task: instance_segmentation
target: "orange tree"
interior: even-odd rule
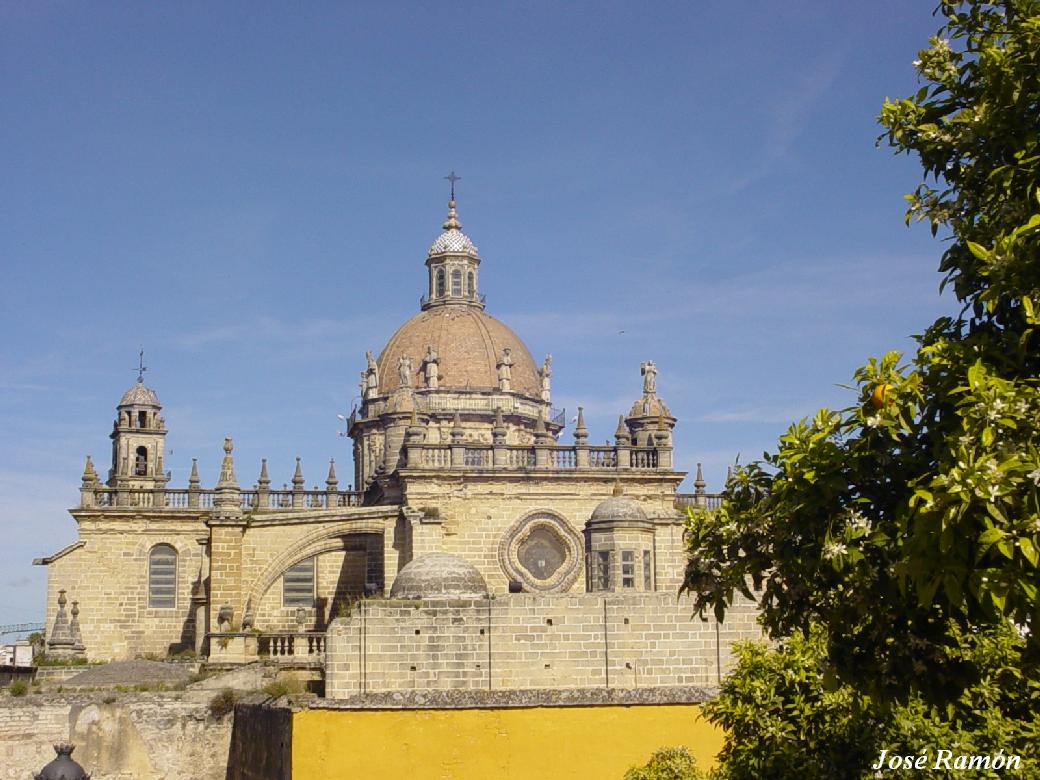
[[[738,591],[759,598],[765,629],[776,638],[820,629],[825,640],[827,677],[888,700],[920,695],[933,702],[955,699],[980,676],[971,652],[976,638],[1012,622],[1026,635],[1020,662],[1033,669],[1040,647],[1040,607],[1038,601],[1040,534],[1040,193],[1040,0],[942,2],[938,6],[944,25],[915,63],[924,86],[909,98],[885,101],[879,120],[885,129],[880,141],[920,159],[924,180],[908,198],[907,221],[923,220],[947,242],[939,267],[963,308],[959,317],[939,319],[920,338],[917,353],[903,365],[897,352],[870,361],[855,373],[860,403],[840,411],[823,410],[791,427],[780,439],[776,452],[737,470],[720,511],[691,518],[685,586],[698,607],[722,617]]]

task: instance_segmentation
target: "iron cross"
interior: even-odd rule
[[[142,348],[139,353],[139,365],[136,370],[139,372],[138,381],[143,383],[143,374],[147,369],[144,364],[143,359],[143,355],[144,353]]]
[[[454,187],[456,181],[461,180],[462,177],[456,175],[454,171],[451,171],[450,175],[443,177],[451,183],[451,200],[455,200],[455,194]]]

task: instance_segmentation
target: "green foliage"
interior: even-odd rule
[[[273,698],[279,698],[288,695],[290,692],[290,687],[285,682],[276,680],[269,683],[262,689],[264,693]]]
[[[9,694],[13,697],[18,697],[25,696],[28,692],[28,686],[26,682],[21,680],[16,680],[9,685],[8,690]]]
[[[822,632],[811,630],[809,638],[794,636],[774,650],[753,642],[739,645],[737,666],[724,682],[718,697],[703,706],[707,718],[727,731],[727,739],[714,775],[719,780],[764,780],[796,777],[801,780],[864,779],[876,777],[873,769],[883,748],[896,755],[917,755],[930,750],[928,778],[963,777],[962,770],[933,769],[936,748],[954,748],[957,753],[988,755],[1002,748],[1005,754],[1021,754],[1023,766],[1035,766],[1040,757],[1040,729],[1036,716],[1040,709],[1040,681],[1022,674],[1017,665],[1023,639],[1013,630],[1004,627],[987,633],[961,636],[963,651],[981,671],[980,681],[957,699],[940,708],[912,695],[905,703],[881,706],[850,686],[833,684],[826,671],[826,655]],[[972,777],[1003,777],[1006,773],[995,771],[988,773],[972,773]]]
[[[90,663],[87,659],[82,657],[70,658],[51,658],[41,653],[36,656],[33,663],[38,667],[54,667],[77,666],[84,666]]]
[[[226,688],[217,693],[211,700],[209,704],[209,710],[212,717],[218,720],[222,718],[233,711],[238,700],[238,695],[231,688]]]
[[[759,586],[764,626],[777,638],[818,625],[837,675],[885,698],[906,698],[910,684],[933,702],[953,698],[980,678],[976,659],[960,651],[960,639],[970,627],[1004,625],[1008,619],[1027,629],[1022,664],[1034,670],[1040,648],[1040,438],[1040,176],[1040,0],[1011,0],[998,4],[973,1],[941,3],[946,24],[915,65],[928,83],[911,98],[886,102],[880,119],[895,150],[919,155],[926,179],[911,196],[907,219],[925,219],[950,235],[940,266],[964,307],[959,319],[941,318],[920,337],[918,353],[904,366],[898,353],[871,360],[855,373],[859,403],[842,411],[823,410],[791,427],[764,461],[737,470],[721,510],[691,517],[685,588],[695,595],[697,608],[722,616],[737,594]]]
[[[703,780],[706,776],[695,766],[696,761],[684,746],[676,748],[661,748],[654,752],[646,765],[641,767],[632,767],[625,773],[624,780]]]

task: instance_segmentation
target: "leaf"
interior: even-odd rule
[[[966,241],[967,245],[972,254],[978,259],[984,261],[989,261],[992,255],[991,251],[981,245],[971,241]]]
[[[1031,538],[1026,536],[1023,536],[1018,538],[1018,545],[1024,556],[1035,568],[1040,560],[1040,555],[1038,555],[1038,551]]]

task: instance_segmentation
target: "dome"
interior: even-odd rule
[[[498,363],[504,349],[508,348],[512,359],[511,384],[513,391],[536,398],[540,397],[541,383],[535,363],[525,345],[511,329],[478,307],[461,304],[450,304],[430,308],[417,314],[401,326],[391,338],[378,358],[379,392],[387,395],[400,387],[399,359],[407,354],[412,360],[412,386],[418,388],[425,386],[422,359],[430,345],[437,352],[440,388],[493,390],[498,387]]]
[[[429,248],[428,257],[447,253],[458,254],[464,254],[479,260],[477,249],[469,237],[461,231],[462,224],[457,220],[456,204],[453,191],[448,204],[449,208],[448,216],[442,227],[443,231]]]
[[[152,406],[160,409],[160,402],[155,392],[146,386],[140,380],[124,393],[119,403],[119,406],[141,405]]]
[[[436,552],[420,556],[409,563],[398,572],[391,589],[390,598],[397,599],[451,598],[458,599],[483,599],[488,597],[488,588],[483,578],[474,566],[464,559],[450,554]]]
[[[649,527],[650,522],[646,514],[636,501],[623,495],[616,495],[601,502],[594,510],[588,522],[589,525],[606,525],[618,527]]]
[[[428,251],[428,256],[446,253],[462,253],[474,257],[478,256],[477,248],[468,236],[458,229],[453,228],[442,232],[430,247]]]
[[[672,417],[671,413],[664,401],[655,395],[645,395],[640,399],[635,401],[628,414],[628,418],[639,417]]]

